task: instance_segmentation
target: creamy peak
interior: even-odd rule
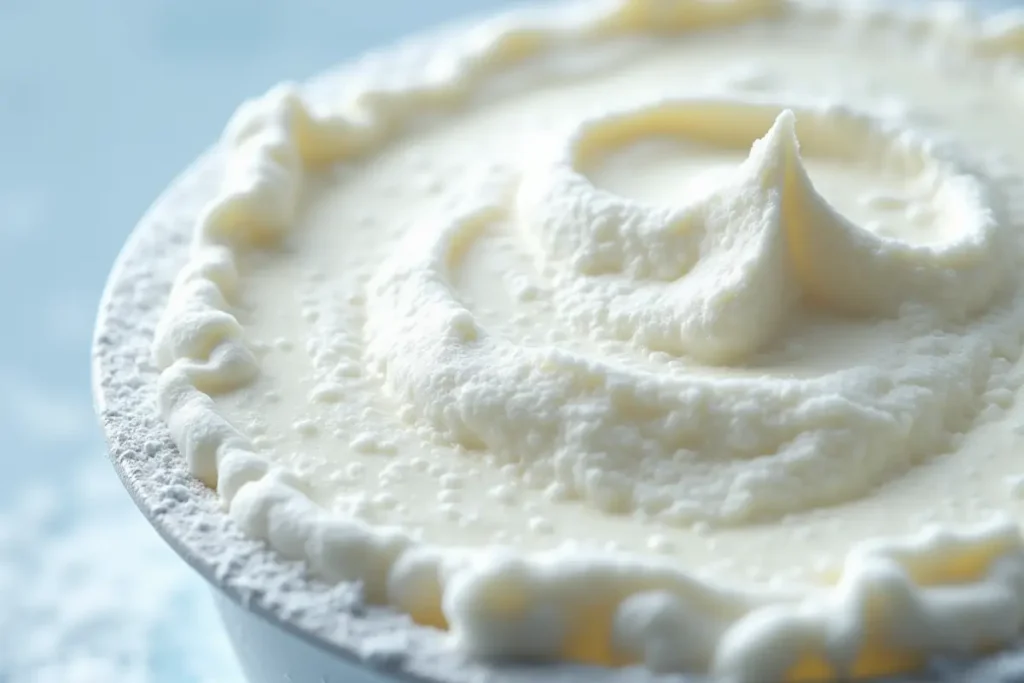
[[[585,177],[569,165],[527,170],[519,196],[521,230],[538,243],[543,260],[564,265],[567,279],[577,275],[590,281],[608,275],[647,283],[645,290],[636,292],[647,300],[622,302],[653,323],[637,322],[632,339],[653,350],[689,355],[702,362],[723,363],[744,358],[771,342],[801,295],[787,242],[788,223],[784,208],[789,193],[805,190],[789,182],[800,163],[792,111],[783,112],[764,138],[755,142],[747,160],[715,184],[705,183],[701,196],[680,196],[677,208],[644,206],[593,188]],[[616,136],[604,120],[600,129],[576,140],[576,157],[596,154],[594,147]],[[585,302],[583,308],[601,316],[607,309],[594,302]],[[616,296],[607,291],[598,294],[614,307]],[[620,284],[614,281],[596,286],[609,289]],[[628,118],[622,124],[642,125]]]
[[[577,300],[562,302],[584,326],[628,337],[653,350],[688,355],[708,363],[739,362],[772,341],[791,309],[801,301],[843,313],[892,316],[906,303],[923,303],[954,317],[971,313],[986,305],[1008,270],[1006,228],[997,221],[1001,210],[980,179],[909,130],[887,130],[884,123],[838,108],[805,108],[798,114],[766,103],[695,100],[659,102],[582,123],[550,159],[541,160],[526,174],[519,197],[522,228],[539,243],[542,259],[570,266],[564,273]],[[726,174],[716,167],[716,183],[702,183],[700,196],[680,197],[674,206],[645,205],[593,187],[577,163],[639,135],[685,135],[734,148],[778,115],[767,134],[755,142],[745,162]],[[929,199],[953,226],[949,240],[920,245],[875,235],[847,220],[816,191],[799,157],[798,120],[813,154],[878,168],[888,167],[925,187]],[[616,274],[645,283],[622,296],[621,281],[603,277]],[[594,315],[613,318],[611,326],[595,325]],[[613,322],[628,316],[634,319],[624,325]]]

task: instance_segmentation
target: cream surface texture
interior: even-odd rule
[[[177,279],[155,340],[161,410],[194,474],[216,490],[240,527],[326,580],[361,582],[366,597],[449,633],[452,646],[472,657],[578,662],[702,674],[737,683],[863,677],[913,670],[932,654],[975,656],[1024,637],[1024,543],[1016,521],[1024,488],[1024,407],[1018,407],[1024,339],[1024,26],[1019,15],[975,18],[968,5],[748,0],[612,0],[525,10],[455,33],[444,50],[412,55],[405,69],[376,70],[372,58],[320,99],[286,84],[240,107],[218,146],[224,187],[196,224],[191,258]]]

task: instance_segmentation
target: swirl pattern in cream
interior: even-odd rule
[[[1017,255],[998,193],[949,150],[916,134],[840,107],[801,108],[738,100],[664,100],[583,121],[555,145],[540,144],[519,175],[515,209],[502,199],[469,213],[416,227],[376,273],[367,303],[367,356],[384,375],[388,391],[451,442],[514,463],[568,497],[578,496],[608,513],[640,510],[673,524],[732,523],[766,518],[851,499],[943,446],[939,439],[980,407],[984,385],[971,389],[973,378],[990,373],[989,341],[970,329],[959,334],[950,327],[985,310],[1008,280]],[[451,272],[481,229],[504,214],[554,275],[549,283],[558,316],[585,335],[629,341],[641,350],[665,352],[691,361],[681,372],[627,367],[608,359],[551,346],[531,349],[489,333],[453,293]],[[596,188],[580,169],[588,159],[639,136],[689,135],[732,146],[752,141],[749,157],[724,177],[701,183],[704,192],[665,206],[648,205]],[[842,216],[817,192],[802,163],[800,133],[804,152],[895,171],[921,190],[954,227],[946,240],[921,245],[875,235]],[[880,316],[926,332],[906,335],[886,355],[813,377],[794,377],[743,364],[784,338],[798,313],[813,318],[823,311],[874,326]]]

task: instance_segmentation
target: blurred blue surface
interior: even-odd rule
[[[199,581],[158,539],[132,505],[108,466],[90,408],[88,343],[95,309],[108,269],[135,222],[171,179],[215,138],[237,103],[283,79],[303,78],[378,43],[469,11],[482,12],[510,4],[509,0],[276,0],[0,0],[0,438],[0,683],[231,683],[240,680]]]

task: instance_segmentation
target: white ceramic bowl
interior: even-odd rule
[[[354,585],[330,586],[306,577],[302,564],[280,560],[261,544],[244,537],[222,511],[215,494],[190,476],[156,410],[154,385],[158,374],[150,359],[150,343],[172,281],[186,257],[192,230],[201,206],[210,199],[220,175],[220,158],[212,150],[177,178],[138,225],[113,267],[99,312],[93,350],[94,397],[114,466],[139,508],[170,546],[209,583],[245,674],[251,683],[390,683],[415,680],[458,682],[601,682],[682,681],[682,677],[659,677],[639,668],[608,670],[566,665],[492,667],[462,660],[444,646],[443,633],[411,625],[407,618],[389,610],[363,605]],[[1024,682],[1024,657],[1010,654],[981,663],[934,661],[927,674],[906,681]],[[381,54],[399,59],[405,50],[442,46],[449,31],[463,28],[458,26],[406,41]],[[308,85],[310,95],[339,87],[345,78],[345,69]]]

